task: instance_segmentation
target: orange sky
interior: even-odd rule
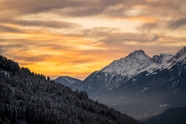
[[[94,71],[102,68],[116,59],[124,57],[134,50],[142,49],[150,56],[162,53],[167,53],[174,54],[185,45],[186,47],[186,4],[185,0],[166,0],[162,1],[158,0],[140,0],[136,1],[132,0],[94,0],[90,1],[86,0],[55,0],[51,1],[47,0],[32,0],[28,1],[20,0],[0,0],[0,6],[1,10],[0,15],[0,54],[16,61],[22,66],[30,68],[32,71],[46,75],[55,78],[59,76],[66,75],[78,78],[83,79]]]

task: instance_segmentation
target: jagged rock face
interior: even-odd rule
[[[153,58],[152,58],[154,63],[161,64],[163,62],[165,62],[169,60],[172,56],[173,55],[167,54],[161,54],[158,56],[159,55],[154,55]]]
[[[176,61],[180,61],[184,60],[185,62],[186,58],[186,47],[184,47],[178,52],[176,52],[178,53],[169,60],[167,61],[170,62]]]
[[[138,117],[144,117],[153,115],[161,112],[169,107],[180,106],[186,105],[186,100],[182,99],[186,97],[186,51],[186,47],[184,47],[175,55],[173,56],[169,54],[162,54],[153,56],[152,58],[145,54],[144,50],[138,50],[131,53],[127,56],[118,60],[113,61],[112,63],[102,69],[98,71],[94,72],[89,76],[81,83],[82,87],[81,89],[87,92],[91,98],[96,99],[108,105],[116,108],[133,116]]]

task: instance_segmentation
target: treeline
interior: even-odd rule
[[[18,63],[14,62],[13,60],[7,59],[7,58],[0,55],[0,69],[8,71],[13,72],[19,71],[19,67]]]
[[[57,84],[52,81],[44,75],[36,74],[32,72],[26,68],[19,68],[19,65],[15,62],[4,57],[0,56],[0,124],[20,124],[24,123],[29,124],[141,124],[143,123],[130,117],[104,105],[90,99],[89,98],[86,92],[80,91],[73,91],[69,88],[64,86],[61,84]]]

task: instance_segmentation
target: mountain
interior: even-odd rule
[[[147,124],[186,124],[186,107],[179,107],[177,108],[171,108],[160,114],[156,116],[150,118],[144,123]]]
[[[73,87],[71,86],[77,84],[82,83],[82,81],[78,79],[69,77],[70,76],[61,76],[56,79],[54,81],[57,83],[63,84],[64,86]]]
[[[137,50],[131,53],[127,56],[123,58],[114,61],[100,70],[94,72],[87,77],[81,84],[81,90],[86,91],[91,98],[97,100],[102,103],[106,104],[130,115],[136,118],[143,118],[152,116],[162,112],[167,109],[171,107],[180,107],[186,105],[186,100],[184,99],[186,96],[186,47],[184,47],[174,55],[166,54],[154,55],[153,57],[149,57],[143,50]]]
[[[152,61],[150,57],[146,55],[144,51],[142,50],[138,50],[140,51],[135,51],[127,56],[128,57],[122,58],[118,60],[113,61],[112,63],[101,70],[99,71],[101,72],[107,74],[105,73],[116,75],[120,75],[125,76],[129,78],[137,74],[142,70],[150,65],[151,65]]]
[[[73,91],[80,90],[78,91],[83,91],[84,90],[83,87],[83,81],[82,81],[78,79],[67,76],[61,76],[57,78],[53,81],[56,83],[59,83],[65,85],[63,86],[67,86],[70,87]]]
[[[90,99],[89,98],[87,93],[83,91],[73,91],[68,87],[50,80],[50,78],[40,74],[36,74],[32,72],[26,68],[20,68],[17,63],[4,57],[0,56],[0,116],[0,123],[3,124],[104,124],[143,124],[143,123],[130,117],[115,110],[97,102]]]

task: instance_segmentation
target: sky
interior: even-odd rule
[[[135,50],[143,49],[148,56],[158,55],[162,53],[169,53],[174,55],[178,51],[184,46],[186,46],[186,0],[51,0],[0,0],[0,54],[14,60],[19,63],[21,67],[26,67],[35,72],[49,76],[54,79],[59,76],[69,76],[81,79],[82,80],[94,71],[99,70],[116,59],[123,58]]]

